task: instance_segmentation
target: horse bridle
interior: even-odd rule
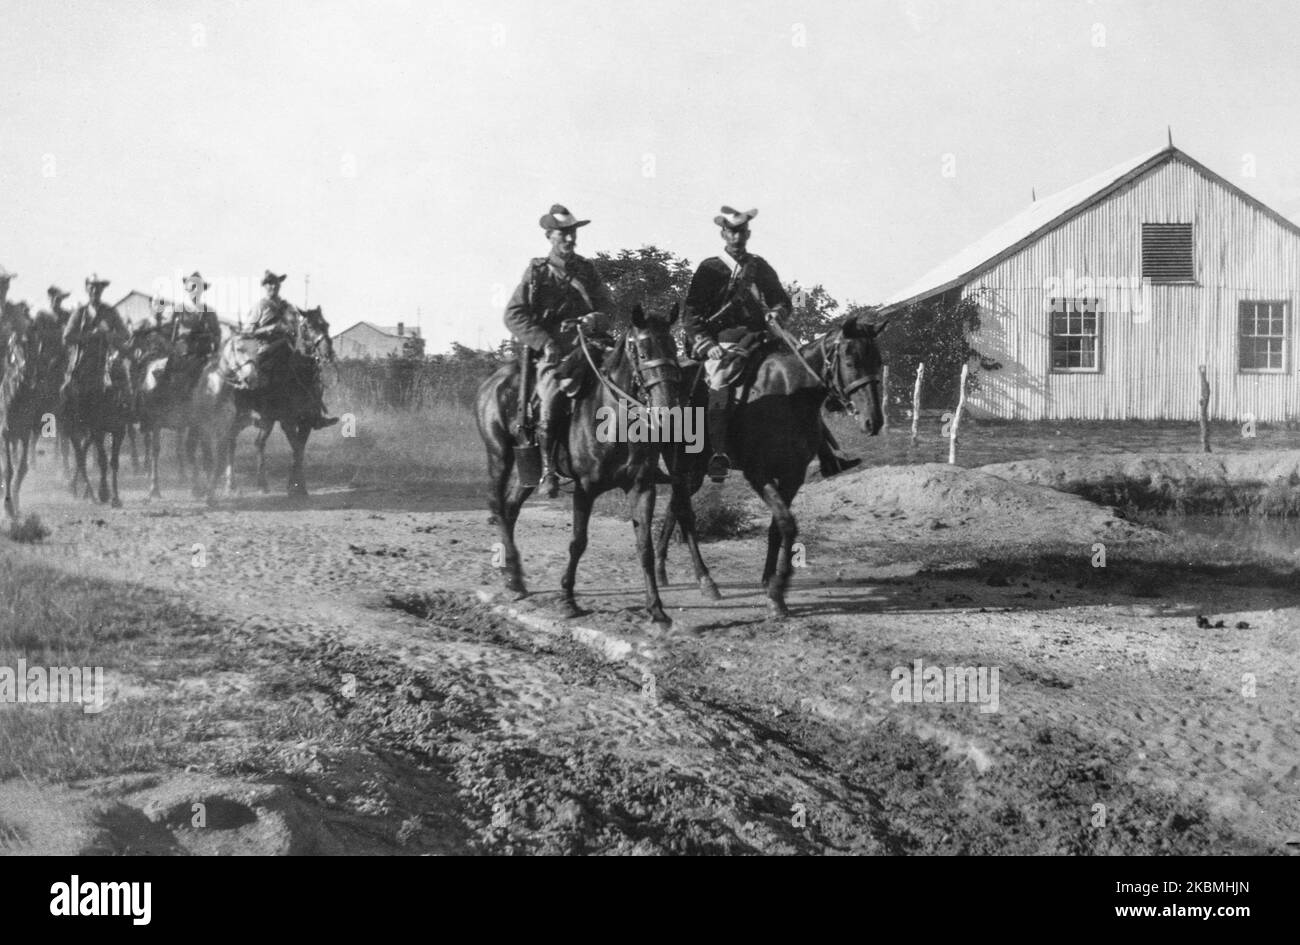
[[[649,337],[650,328],[629,328],[623,343],[626,354],[633,367],[633,387],[639,393],[647,393],[656,386],[665,383],[676,383],[680,378],[680,368],[675,359],[666,357],[647,359],[640,349],[639,343]],[[647,405],[635,395],[624,390],[605,374],[592,356],[588,344],[588,340],[580,322],[576,326],[580,348],[601,384],[612,394],[630,401],[643,409],[647,409]]]
[[[880,385],[882,373],[878,372],[863,375],[846,386],[841,383],[841,368],[844,362],[843,349],[845,339],[842,327],[822,336],[818,342],[823,362],[821,379],[828,391],[827,399],[835,401],[851,415],[856,416],[858,412],[852,400],[852,396],[856,391],[869,384]],[[837,335],[832,351],[827,354],[827,340],[832,334]],[[876,399],[879,404],[879,393],[877,389]]]

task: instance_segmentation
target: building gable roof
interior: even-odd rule
[[[419,328],[415,326],[408,327],[405,335],[398,335],[396,326],[388,327],[379,326],[364,320],[356,323],[334,336],[336,340],[360,327],[365,327],[392,338],[404,340],[412,336],[419,337]]]
[[[1048,197],[1040,199],[1005,223],[957,253],[884,301],[880,310],[888,311],[934,296],[969,282],[1069,220],[1104,200],[1123,187],[1170,161],[1178,160],[1225,188],[1295,234],[1300,235],[1300,227],[1175,147],[1171,145],[1135,157]]]

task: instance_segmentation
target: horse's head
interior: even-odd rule
[[[680,378],[676,343],[670,328],[677,315],[677,305],[668,317],[646,314],[638,303],[632,310],[632,324],[627,333],[626,346],[641,388],[648,395],[649,405],[669,407],[678,405],[680,401],[678,390]]]
[[[884,424],[881,378],[883,360],[876,339],[886,328],[888,320],[875,324],[868,323],[861,315],[847,320],[841,327],[828,363],[826,373],[831,396],[840,402],[857,420],[862,431],[869,435],[877,435]]]
[[[306,336],[304,342],[306,348],[309,352],[330,362],[335,361],[335,356],[328,323],[324,317],[320,307],[301,310],[303,321],[307,328]]]

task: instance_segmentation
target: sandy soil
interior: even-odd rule
[[[647,626],[629,524],[598,517],[578,584],[585,617],[561,621],[552,607],[569,540],[566,502],[530,502],[517,533],[533,595],[517,603],[500,594],[488,516],[465,497],[400,493],[324,490],[303,501],[249,495],[212,510],[176,493],[149,504],[134,481],[119,512],[36,488],[25,499],[54,532],[41,547],[8,544],[0,553],[153,588],[229,626],[227,644],[247,670],[183,680],[172,694],[189,706],[234,690],[252,700],[306,702],[371,734],[375,749],[347,755],[305,740],[302,761],[276,778],[242,779],[202,768],[55,786],[0,783],[0,841],[16,852],[1113,853],[1296,852],[1300,836],[1299,591],[1271,589],[1238,578],[1171,580],[1157,589],[1110,577],[1131,547],[1159,547],[1161,538],[1079,498],[981,472],[929,465],[867,469],[808,487],[797,500],[804,559],[788,596],[793,618],[777,625],[764,620],[761,532],[704,547],[724,600],[704,601],[692,583],[685,551],[674,544],[665,603],[676,624],[665,632]],[[999,708],[893,701],[892,669],[923,664],[999,668]],[[197,799],[221,811],[218,833],[190,829],[184,814]],[[1105,544],[1108,568],[1094,568],[1096,543]],[[1225,628],[1198,628],[1202,613]]]

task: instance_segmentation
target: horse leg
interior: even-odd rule
[[[767,588],[772,576],[776,569],[776,565],[781,543],[781,532],[774,517],[769,526],[766,559],[761,581],[762,587]]]
[[[275,422],[260,421],[256,426],[257,430],[255,441],[255,446],[257,453],[257,484],[260,492],[266,494],[270,492],[266,474],[266,459],[265,450],[267,442],[274,428]],[[281,426],[292,445],[292,438],[286,425],[282,422]]]
[[[137,475],[140,471],[140,466],[139,457],[137,449],[137,442],[135,424],[127,424],[125,430],[126,434],[129,438],[129,444],[132,473]]]
[[[702,557],[697,536],[695,516],[691,502],[692,488],[680,477],[674,477],[669,508],[669,517],[660,536],[659,560],[662,571],[668,542],[671,537],[670,524],[675,521],[679,523],[691,556],[696,581],[704,597],[711,600],[721,600],[721,595]]]
[[[122,502],[120,498],[118,481],[119,475],[119,461],[123,438],[131,430],[129,425],[123,430],[113,430],[109,435],[111,439],[110,468],[110,484],[111,508],[122,508]]]
[[[206,433],[201,433],[197,427],[191,429],[190,435],[196,438],[202,459],[202,470],[196,465],[193,469],[193,491],[196,496],[204,494],[204,483],[210,479],[213,462],[213,449],[211,439]]]
[[[292,466],[288,486],[288,494],[292,496],[306,496],[308,492],[304,480],[303,471],[305,447],[312,428],[309,422],[295,422],[286,427],[282,421],[281,426],[290,442],[292,453]],[[293,433],[288,432],[292,429]]]
[[[12,514],[17,517],[19,510],[19,498],[21,487],[28,469],[28,460],[30,441],[29,437],[23,436],[19,442],[20,456],[15,479],[12,486]],[[6,457],[6,464],[8,467],[8,457]]]
[[[98,502],[107,503],[110,498],[108,482],[109,462],[108,452],[105,447],[105,433],[97,430],[93,435],[96,461],[99,469],[99,479]]]
[[[665,516],[655,543],[656,580],[660,585],[668,586],[669,582],[666,571],[666,559],[669,545],[677,523],[677,503],[674,495],[665,512]]]
[[[147,428],[144,432],[146,455],[150,484],[149,499],[161,498],[160,479],[161,428]]]
[[[637,546],[646,586],[646,603],[653,625],[670,626],[672,622],[664,610],[655,577],[655,549],[652,532],[653,516],[656,495],[652,468],[649,480],[638,483],[632,505],[632,517]],[[586,523],[584,522],[583,540],[586,541]]]
[[[12,483],[13,476],[12,445],[9,436],[3,436],[4,462],[4,510],[10,519],[16,519],[18,510],[15,492]]]
[[[498,452],[490,450],[488,455],[489,473],[489,508],[496,521],[503,556],[501,566],[504,571],[504,586],[518,600],[528,595],[523,575],[520,557],[514,538],[515,526],[522,506],[534,488],[521,486],[517,481],[511,486],[508,496],[506,491],[510,483],[514,462],[513,450],[507,445]]]
[[[575,483],[573,498],[572,538],[569,547],[569,560],[561,583],[562,593],[561,609],[565,617],[575,617],[581,614],[574,598],[574,588],[578,563],[587,546],[588,540],[588,525],[594,498],[579,479]]]
[[[74,455],[74,467],[71,485],[71,494],[76,498],[79,494],[79,487],[84,480],[85,486],[84,499],[93,497],[90,485],[87,466],[88,462],[89,436],[79,430],[69,438]]]
[[[762,496],[772,512],[772,523],[769,529],[769,560],[772,555],[772,539],[775,532],[779,544],[773,571],[767,584],[769,618],[780,619],[790,616],[785,601],[785,595],[792,571],[791,557],[793,544],[797,536],[797,523],[788,506],[792,497],[787,498],[771,481],[763,485]]]

